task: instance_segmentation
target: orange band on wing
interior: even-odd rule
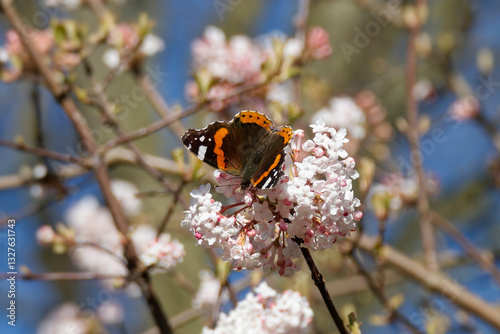
[[[269,130],[272,123],[266,116],[258,112],[252,111],[242,111],[236,116],[240,118],[241,123],[251,123],[256,124],[268,130]]]
[[[215,145],[214,152],[217,156],[217,165],[219,169],[224,170],[226,169],[224,152],[222,149],[223,142],[223,138],[228,134],[228,129],[226,128],[221,128],[215,133],[214,137]]]
[[[264,178],[268,176],[268,175],[279,163],[281,158],[281,154],[278,154],[275,159],[275,160],[268,170],[259,177],[259,179],[254,182],[253,181],[254,185],[255,186],[261,182]]]

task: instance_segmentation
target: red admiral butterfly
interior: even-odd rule
[[[249,110],[238,113],[230,123],[218,121],[212,123],[202,129],[189,129],[182,137],[182,141],[189,150],[196,154],[198,158],[211,166],[229,174],[241,177],[241,189],[247,189],[251,185],[256,188],[265,189],[271,188],[276,185],[283,174],[282,168],[285,157],[284,149],[292,138],[293,130],[288,126],[276,127],[268,117],[258,112]]]

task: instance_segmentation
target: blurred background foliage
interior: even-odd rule
[[[495,85],[488,97],[480,100],[482,121],[446,122],[445,116],[451,106],[467,89],[472,93],[484,86],[484,79],[500,80],[498,66],[488,66],[489,57],[496,61],[500,51],[499,22],[500,2],[493,0],[431,0],[428,4],[428,18],[417,43],[420,57],[418,80],[429,80],[436,91],[434,97],[419,103],[420,113],[431,120],[430,128],[444,129],[447,139],[442,143],[435,143],[432,151],[424,156],[425,169],[438,181],[440,191],[431,198],[431,207],[448,219],[479,248],[490,251],[498,262],[500,198],[491,165],[498,157],[498,129],[500,96]],[[297,122],[303,127],[317,110],[327,105],[332,95],[354,95],[362,90],[372,90],[387,111],[387,119],[396,129],[399,119],[406,117],[405,68],[408,34],[401,17],[396,17],[357,52],[346,57],[341,45],[355,46],[356,28],[363,29],[376,19],[371,11],[388,6],[383,0],[312,0],[308,26],[321,26],[329,32],[333,53],[330,58],[306,66],[302,78],[304,116]],[[190,43],[199,38],[208,24],[220,27],[228,36],[243,34],[255,37],[277,31],[293,36],[297,2],[287,0],[243,1],[219,17],[213,0],[161,1],[144,0],[109,6],[119,21],[134,21],[143,12],[156,21],[155,32],[164,39],[166,46],[164,51],[148,61],[148,66],[157,66],[169,75],[157,88],[170,105],[189,106],[185,93],[185,85],[191,74]],[[404,297],[399,310],[420,324],[424,321],[429,333],[497,333],[478,318],[468,316],[448,303],[442,308],[440,296],[428,293],[420,285],[394,275],[394,281],[388,284],[387,295]],[[64,200],[55,202],[36,214],[23,218],[18,225],[18,261],[35,272],[66,271],[73,266],[65,255],[57,255],[36,245],[34,234],[38,226],[63,220],[65,210],[85,194],[100,195],[93,177],[86,175],[69,181],[70,195]],[[45,314],[64,300],[73,300],[91,309],[88,300],[101,291],[98,283],[90,281],[74,282],[18,281],[19,319],[15,332],[4,321],[0,322],[0,333],[32,333]],[[335,303],[342,310],[355,310],[365,333],[405,333],[401,326],[384,324],[382,308],[367,289],[356,290],[356,280],[341,281],[348,272],[338,250],[334,249],[313,255],[331,287]],[[0,83],[0,137],[12,139],[20,133],[28,143],[34,140],[35,119],[31,101],[32,83],[24,81],[11,84]],[[439,258],[451,257],[459,259],[443,269],[453,279],[488,301],[497,305],[500,300],[500,289],[485,272],[463,254],[463,250],[446,234],[437,231]],[[63,152],[76,145],[78,139],[68,119],[46,91],[42,91],[42,128],[46,148]],[[403,252],[417,258],[422,257],[416,211],[410,207],[388,219],[387,242]],[[315,312],[315,332],[334,333],[331,320],[317,295],[306,269],[290,278],[267,277],[275,287],[298,289],[310,299]],[[167,229],[185,245],[187,256],[176,269],[196,283],[198,270],[208,266],[208,259],[203,250],[194,246],[193,236],[179,227],[183,212],[179,209]],[[169,274],[160,274],[153,279],[166,313],[172,316],[190,307],[190,295],[177,287]],[[126,314],[125,321],[129,334],[144,331],[153,324],[143,301],[118,292],[112,297],[123,302]],[[381,170],[397,171],[400,158],[408,160],[408,144],[403,134],[396,130],[386,150],[380,151],[378,166]],[[0,211],[5,215],[15,217],[34,201],[28,187],[0,191]],[[172,150],[180,145],[180,140],[165,129],[136,142],[143,152],[169,157]],[[16,174],[23,165],[33,166],[40,159],[36,157],[0,147],[0,175]],[[157,183],[139,169],[127,165],[111,169],[113,177],[131,180],[143,191],[158,189]],[[157,120],[157,116],[145,98],[122,123],[127,132]],[[161,219],[172,197],[147,198],[144,202],[147,218],[156,225]],[[136,84],[129,73],[112,82],[109,94],[116,97],[133,89]],[[16,1],[22,17],[31,18],[41,7],[37,1]],[[93,29],[98,24],[93,15],[85,9],[70,13]],[[366,233],[376,233],[377,221],[368,209],[362,222]],[[199,320],[178,328],[177,333],[199,333],[203,322]],[[97,50],[92,60],[99,76],[106,72],[101,59],[103,50]],[[185,120],[185,125],[206,123],[205,113],[199,113]],[[87,107],[81,106],[93,128],[100,126]],[[2,19],[0,36],[4,36],[9,25]],[[3,255],[6,249],[4,229],[0,245]],[[62,17],[69,15],[57,9],[53,14]],[[234,273],[234,280],[250,274]],[[365,266],[373,267],[373,262],[366,257]],[[2,292],[7,286],[3,280],[0,284]],[[104,136],[100,141],[105,142],[110,136]]]

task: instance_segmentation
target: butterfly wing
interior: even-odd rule
[[[245,188],[251,184],[255,187],[263,189],[270,188],[275,185],[283,174],[281,170],[285,157],[283,150],[290,140],[293,132],[289,127],[275,128],[270,119],[260,113],[253,111],[241,111],[233,120],[230,124],[233,140],[238,146],[239,155],[243,157],[242,169],[240,175],[242,188]]]
[[[251,182],[255,188],[268,189],[275,186],[283,175],[283,165],[285,158],[285,154],[284,150],[286,146],[292,138],[293,132],[290,127],[286,126],[286,127],[275,128],[270,132],[265,152],[257,168],[252,177]]]
[[[218,121],[210,124],[206,127],[202,129],[190,129],[183,135],[182,140],[183,144],[201,160],[211,166],[225,172],[234,175],[239,175],[241,167],[241,163],[234,156],[235,149],[232,147],[234,143],[232,139],[231,130],[228,124],[224,122]]]

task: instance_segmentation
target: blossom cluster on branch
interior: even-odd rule
[[[361,204],[354,195],[351,182],[358,177],[353,158],[348,157],[342,145],[347,142],[345,129],[338,131],[325,125],[322,120],[318,120],[312,127],[314,138],[303,142],[304,131],[296,129],[292,143],[291,158],[285,164],[286,175],[274,188],[267,190],[252,189],[244,192],[240,191],[239,180],[224,173],[216,172],[219,185],[215,190],[234,200],[235,204],[224,207],[221,202],[215,201],[208,185],[191,192],[192,200],[182,225],[188,228],[195,235],[198,245],[223,249],[222,260],[234,262],[233,268],[237,270],[263,267],[267,271],[271,270],[278,271],[280,275],[289,275],[301,268],[293,260],[301,256],[297,243],[291,240],[295,238],[302,240],[304,246],[316,251],[328,249],[340,238],[346,237],[355,227],[355,222],[361,219],[362,213],[355,208]],[[226,211],[239,206],[238,210],[229,215]]]

